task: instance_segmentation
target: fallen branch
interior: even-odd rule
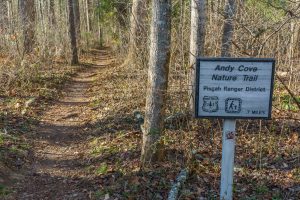
[[[168,196],[168,200],[176,200],[180,189],[184,183],[187,179],[188,175],[188,169],[183,169],[179,174],[176,179],[175,183],[173,184]]]

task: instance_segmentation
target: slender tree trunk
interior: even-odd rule
[[[78,64],[79,63],[78,59],[77,44],[76,32],[75,25],[74,15],[73,0],[68,0],[69,10],[69,32],[71,44],[72,56],[71,64],[74,65]]]
[[[87,0],[88,5],[87,3],[88,16],[88,20],[87,18],[89,25],[89,29],[92,33],[93,29],[94,31],[93,27],[94,11],[94,1],[92,0]]]
[[[294,61],[297,50],[297,44],[299,32],[299,24],[298,19],[296,20],[291,20],[290,26],[291,36],[289,49],[288,54],[288,60],[290,68],[289,71],[291,75],[292,73],[293,75],[294,69]],[[290,89],[291,87],[293,77],[292,75],[289,78],[289,82],[288,84]]]
[[[148,164],[160,157],[159,153],[160,151],[160,137],[163,131],[163,120],[165,112],[166,97],[167,93],[170,53],[171,31],[171,0],[152,0],[152,15],[151,34],[150,55],[148,77],[148,84],[146,104],[145,125],[144,123],[143,142],[141,159],[142,165]]]
[[[42,28],[42,32],[45,38],[46,36],[46,26],[44,16],[45,18],[44,7],[44,1],[42,0],[40,0],[37,6],[37,10],[38,12],[39,10],[38,15],[39,13],[37,21],[40,22],[41,28]]]
[[[99,8],[98,13],[98,33],[99,43],[100,47],[103,47],[104,46],[103,35],[103,28],[101,22],[101,9],[100,11],[101,6],[101,2],[102,1],[98,0],[98,10]]]
[[[190,104],[191,112],[194,113],[195,109],[195,105],[194,101],[195,97],[195,77],[196,61],[197,57],[202,56],[204,55],[205,37],[206,25],[205,27],[206,21],[206,0],[192,0],[191,5],[191,26],[190,47],[190,64],[189,83],[190,89],[189,87],[189,92]]]
[[[290,55],[291,53],[290,57],[293,58],[296,56],[297,56],[297,52],[299,51],[299,38],[300,26],[299,19],[295,19],[297,20],[291,20],[291,24],[290,26],[292,27],[290,27],[292,35],[291,36],[290,51]]]
[[[77,40],[78,44],[80,44],[81,31],[80,28],[80,13],[79,4],[79,0],[73,0],[74,16],[74,20],[76,32]]]
[[[230,57],[231,55],[231,50],[232,42],[234,27],[234,18],[236,11],[236,7],[235,0],[227,0],[225,7],[225,11],[224,14],[225,18],[224,25],[222,40],[221,55],[223,57]]]
[[[7,2],[5,1],[1,1],[0,4],[0,33],[3,33],[4,31],[7,27],[6,27],[8,23],[8,11]]]
[[[19,0],[20,10],[21,19],[23,28],[24,42],[24,52],[27,54],[32,52],[34,47],[35,37],[35,5],[34,0]]]
[[[127,29],[128,19],[127,21],[128,17],[128,9],[127,4],[128,4],[127,0],[123,0],[115,2],[115,7],[117,11],[117,19],[119,24],[123,29]]]
[[[55,7],[55,1],[54,0],[50,0],[50,21],[53,27],[54,26],[56,25]]]
[[[146,14],[145,11],[147,3],[147,0],[133,0],[131,13],[130,26],[130,45],[129,52],[131,55],[135,55],[139,48],[141,43],[142,43],[141,37],[144,35],[143,28]]]
[[[90,19],[89,8],[89,4],[88,0],[85,0],[86,14],[86,24],[87,32],[90,32]]]
[[[6,2],[7,6],[7,17],[8,25],[7,29],[8,27],[8,32],[12,31],[11,30],[11,28],[12,24],[11,26],[12,22],[11,20],[12,18],[11,9],[12,5],[11,7],[11,2],[7,0]]]

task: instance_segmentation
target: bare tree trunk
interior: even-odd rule
[[[37,18],[37,22],[40,22],[41,27],[43,35],[44,35],[45,38],[46,36],[46,28],[45,21],[44,16],[45,18],[44,9],[44,2],[43,0],[39,0],[37,4],[38,4],[37,7],[37,9],[36,9],[38,13]]]
[[[232,40],[234,28],[234,18],[236,10],[236,7],[235,0],[227,0],[225,7],[225,12],[224,14],[225,18],[222,41],[221,54],[222,57],[229,57],[231,56],[231,52]]]
[[[88,16],[87,20],[88,20],[89,25],[89,29],[92,33],[93,29],[93,25],[94,13],[94,2],[93,0],[89,0],[87,1],[88,5],[87,3]]]
[[[129,52],[131,55],[135,55],[137,51],[137,50],[142,42],[141,43],[141,38],[143,35],[143,26],[145,21],[146,11],[145,11],[147,3],[147,0],[133,0],[131,13],[130,26],[130,45]]]
[[[34,0],[29,0],[23,1],[25,0],[19,0],[20,10],[21,19],[23,28],[24,42],[24,52],[27,54],[32,52],[34,47],[35,37],[35,5]]]
[[[0,4],[0,32],[2,32],[2,34],[7,27],[6,26],[8,23],[8,12],[7,1],[1,1]]]
[[[69,31],[71,43],[72,53],[72,57],[71,64],[74,65],[78,64],[79,63],[78,59],[77,44],[76,32],[75,25],[74,15],[73,0],[68,0],[69,10]]]
[[[74,16],[74,20],[76,32],[77,40],[78,44],[80,44],[80,38],[81,34],[80,25],[80,16],[79,1],[77,0],[73,0]]]
[[[159,157],[160,147],[160,137],[163,131],[163,119],[165,112],[166,97],[167,93],[170,53],[171,31],[171,0],[153,0],[152,13],[151,35],[150,54],[148,77],[148,84],[146,104],[146,108],[142,150],[141,161],[144,165],[153,162]]]
[[[55,1],[54,0],[50,0],[50,21],[53,27],[54,26],[56,25],[55,7]]]
[[[127,3],[128,5],[128,0],[121,0],[117,2],[114,3],[116,4],[114,4],[117,11],[117,19],[119,24],[123,29],[127,29],[128,19],[127,21],[128,15],[128,10]]]
[[[89,4],[88,0],[85,0],[86,14],[86,24],[87,32],[90,32],[90,24],[89,9]]]
[[[298,19],[294,20],[291,20],[290,26],[291,34],[292,34],[291,37],[289,57],[292,59],[293,58],[297,55],[297,51],[299,50],[298,44],[299,38],[300,24],[298,20]]]
[[[292,80],[293,79],[294,65],[295,65],[293,59],[294,61],[297,49],[297,43],[299,32],[299,22],[297,21],[298,19],[296,20],[291,20],[290,26],[291,36],[289,49],[288,54],[288,60],[290,68],[289,70],[290,74],[289,81],[288,85],[290,89],[291,88]]]
[[[101,12],[100,10],[101,4],[100,0],[98,0],[98,10],[99,8],[98,13],[98,33],[99,43],[100,47],[103,47],[104,45],[103,28],[101,22]]]
[[[11,9],[12,5],[11,7],[11,2],[7,0],[6,2],[7,6],[7,17],[8,25],[7,29],[8,27],[8,32],[12,31],[11,30],[11,28],[12,24],[11,26],[12,22],[11,20],[12,18]]]
[[[191,112],[194,113],[195,109],[195,105],[194,101],[195,97],[195,77],[196,61],[197,57],[202,56],[204,55],[205,37],[206,25],[205,27],[206,21],[206,0],[192,0],[191,3],[191,26],[190,47],[190,62],[189,83],[189,87],[190,85],[189,92],[190,104]]]

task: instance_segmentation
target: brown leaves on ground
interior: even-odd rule
[[[187,119],[173,126],[168,126],[162,139],[164,146],[164,160],[155,164],[149,168],[142,169],[140,165],[140,156],[142,135],[139,124],[134,118],[133,113],[137,110],[143,113],[145,102],[145,95],[147,71],[127,62],[123,65],[116,63],[113,57],[106,51],[95,50],[90,53],[86,54],[83,60],[85,72],[77,74],[73,79],[76,83],[67,85],[62,91],[64,97],[48,106],[43,98],[37,100],[28,110],[25,115],[20,114],[29,98],[24,99],[8,97],[3,97],[1,129],[7,128],[9,134],[20,136],[17,140],[4,140],[0,145],[1,155],[5,155],[2,150],[12,147],[21,148],[24,141],[30,138],[36,147],[26,146],[24,151],[37,150],[35,157],[41,170],[28,175],[32,180],[31,186],[18,190],[24,193],[29,191],[41,198],[49,193],[45,185],[51,186],[56,189],[50,194],[67,199],[166,199],[171,186],[182,168],[189,167],[192,172],[180,193],[180,199],[218,199],[220,183],[221,141],[222,122],[218,120],[195,120]],[[234,193],[236,199],[300,199],[300,168],[299,121],[286,118],[262,122],[246,120],[238,121],[238,131],[235,162]],[[174,87],[179,84],[173,76],[170,86],[167,110],[168,116],[184,113],[188,110],[185,97],[187,92],[181,87]],[[287,113],[283,111],[275,114],[276,118],[286,117]],[[30,163],[26,156],[22,157],[17,153],[23,163]],[[18,162],[17,157],[10,155],[11,163]],[[54,78],[47,81],[61,82]],[[60,89],[49,83],[52,88]]]

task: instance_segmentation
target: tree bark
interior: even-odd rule
[[[290,26],[291,34],[290,44],[289,55],[289,59],[293,59],[297,54],[297,52],[299,49],[298,44],[299,38],[300,24],[298,20],[298,19],[294,20],[291,20]]]
[[[195,113],[195,77],[196,61],[197,57],[202,56],[204,55],[205,37],[206,25],[205,27],[206,21],[206,0],[192,0],[191,5],[191,25],[190,46],[190,62],[189,83],[189,93],[190,105],[191,113]]]
[[[224,24],[222,40],[221,55],[223,57],[229,57],[231,56],[231,52],[232,40],[234,28],[234,18],[236,11],[236,5],[235,0],[227,0],[225,7],[224,18]]]
[[[85,8],[86,12],[86,26],[87,32],[90,32],[90,16],[89,11],[90,13],[89,6],[89,0],[85,0],[85,4],[86,10]]]
[[[68,0],[69,10],[69,32],[71,44],[72,57],[71,64],[74,65],[75,65],[79,63],[78,58],[77,41],[76,35],[75,22],[74,15],[73,0]]]
[[[74,20],[76,32],[77,40],[78,44],[81,42],[79,42],[80,40],[81,33],[80,24],[80,16],[79,1],[77,0],[73,0],[74,16]]]
[[[148,82],[146,104],[145,121],[143,135],[143,142],[141,160],[142,164],[145,165],[155,161],[159,157],[160,147],[160,137],[163,131],[163,125],[167,92],[170,55],[171,31],[171,0],[152,0],[152,9],[153,7],[152,15],[151,34],[150,55],[148,75]]]
[[[27,54],[32,52],[34,47],[35,37],[35,14],[36,10],[35,9],[35,5],[34,0],[29,0],[23,1],[25,0],[19,0],[20,9],[20,13],[21,17],[24,40],[24,53]]]
[[[135,55],[140,46],[140,45],[142,42],[141,36],[142,38],[144,34],[143,28],[145,20],[146,14],[146,10],[147,0],[133,0],[131,13],[130,26],[130,45],[129,52],[131,55]]]
[[[99,44],[101,48],[104,46],[104,42],[103,31],[103,27],[101,23],[101,9],[100,11],[101,7],[101,0],[98,0],[98,10],[99,8],[98,13],[98,32]]]
[[[0,3],[0,34],[4,32],[7,27],[6,26],[8,23],[8,12],[7,1],[3,1],[1,2]]]
[[[88,5],[87,6],[88,12],[89,16],[88,14],[88,20],[87,18],[89,25],[89,29],[91,32],[95,29],[92,29],[95,27],[93,27],[94,11],[94,2],[93,0],[89,0],[87,1]]]
[[[50,21],[53,27],[54,26],[56,25],[55,7],[55,1],[54,0],[50,0]]]
[[[114,7],[116,8],[117,12],[117,19],[119,24],[123,29],[127,29],[128,19],[127,21],[128,15],[128,10],[127,3],[128,5],[128,0],[122,0],[114,3]]]

